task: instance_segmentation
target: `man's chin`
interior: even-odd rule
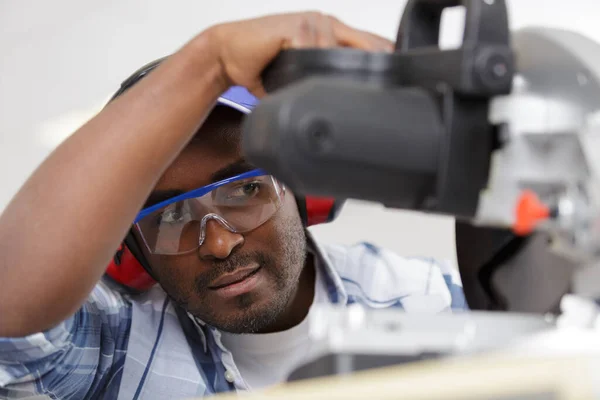
[[[197,315],[202,321],[222,331],[238,334],[244,334],[257,333],[263,331],[268,330],[270,326],[277,322],[278,318],[283,312],[285,306],[280,306],[272,302],[258,302],[247,299],[241,298],[237,300],[235,309],[223,310],[219,310],[217,315],[206,316],[204,317]]]

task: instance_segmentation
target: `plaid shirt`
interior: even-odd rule
[[[223,346],[217,329],[192,319],[175,306],[158,285],[144,294],[132,297],[121,294],[101,282],[96,287],[83,307],[72,317],[51,330],[21,338],[0,338],[0,398],[13,399],[29,398],[68,399],[173,399],[210,395],[219,392],[248,389],[235,364],[231,353]],[[311,240],[311,251],[315,254],[318,267],[324,271],[330,302],[338,304],[360,303],[372,308],[398,307],[408,312],[441,312],[467,309],[457,271],[447,263],[421,258],[404,258],[369,244],[350,246],[322,246]]]

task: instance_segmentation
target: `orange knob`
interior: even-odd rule
[[[521,194],[517,203],[515,212],[516,218],[513,228],[515,234],[523,236],[532,233],[537,225],[543,220],[547,219],[550,215],[550,211],[549,207],[540,201],[536,193],[530,190],[525,190]]]

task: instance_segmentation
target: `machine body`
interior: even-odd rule
[[[469,305],[474,309],[545,312],[557,310],[561,296],[570,291],[592,296],[600,295],[600,284],[590,284],[600,252],[600,181],[599,172],[600,98],[600,45],[580,35],[556,29],[534,28],[509,34],[506,7],[503,1],[409,1],[401,20],[395,54],[372,54],[346,49],[324,50],[292,50],[282,53],[264,73],[265,86],[272,92],[245,121],[243,148],[250,161],[274,174],[298,193],[376,201],[391,207],[456,216],[458,261]],[[467,11],[462,48],[442,51],[437,45],[441,13],[444,7],[463,5]],[[522,268],[513,267],[515,260],[528,260]],[[539,280],[539,273],[550,274]]]
[[[401,20],[395,54],[368,53],[350,49],[318,50],[290,50],[282,53],[264,72],[263,79],[266,88],[272,92],[246,120],[243,148],[250,160],[275,174],[296,192],[316,194],[328,193],[337,198],[357,198],[381,202],[390,207],[429,211],[470,218],[476,215],[479,194],[486,184],[490,153],[494,144],[494,128],[488,121],[489,104],[492,96],[510,93],[513,74],[513,58],[510,46],[506,7],[503,1],[485,2],[478,0],[462,1],[409,1]],[[465,29],[462,48],[442,51],[437,46],[442,12],[447,7],[461,4],[466,8]]]

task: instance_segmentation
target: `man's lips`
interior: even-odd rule
[[[220,289],[243,281],[253,275],[260,270],[260,265],[253,264],[253,265],[241,268],[238,269],[231,273],[221,275],[221,276],[210,284],[207,288],[214,290]]]

